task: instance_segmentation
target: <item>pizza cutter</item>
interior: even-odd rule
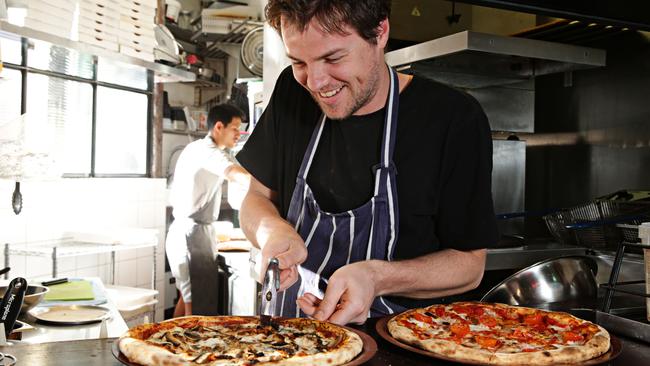
[[[275,313],[277,299],[277,295],[280,285],[280,276],[279,263],[277,258],[271,258],[267,267],[266,270],[262,286],[260,309],[260,321],[263,326],[273,326],[272,318]]]

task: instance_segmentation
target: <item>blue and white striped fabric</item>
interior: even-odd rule
[[[390,68],[390,89],[387,103],[380,164],[375,167],[375,183],[374,196],[362,206],[346,212],[333,214],[321,210],[312,191],[306,183],[308,172],[315,154],[326,119],[324,115],[315,129],[301,164],[287,217],[303,239],[308,250],[308,257],[299,269],[300,279],[280,296],[281,304],[277,307],[278,315],[289,317],[305,316],[296,303],[296,298],[309,291],[322,299],[328,278],[339,268],[349,263],[372,259],[393,260],[394,245],[398,236],[398,208],[396,184],[396,172],[392,159],[395,144],[399,91],[399,85],[396,72]],[[372,304],[369,316],[375,317],[405,311],[403,307],[393,303],[382,297],[377,297]]]

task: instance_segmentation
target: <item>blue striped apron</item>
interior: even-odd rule
[[[390,68],[390,85],[384,125],[380,164],[374,167],[375,177],[374,195],[369,201],[357,208],[341,213],[331,213],[321,210],[312,191],[306,182],[308,174],[326,119],[324,114],[313,133],[300,167],[288,212],[287,220],[294,225],[297,231],[304,241],[308,251],[307,260],[298,268],[300,275],[299,280],[281,295],[281,302],[276,308],[277,315],[288,317],[296,317],[305,316],[296,303],[296,298],[308,291],[322,299],[329,277],[339,268],[350,263],[372,259],[393,260],[394,246],[398,236],[398,212],[396,182],[396,170],[392,160],[395,143],[399,92],[399,85],[396,72]],[[382,297],[376,297],[373,302],[368,317],[375,317],[405,311],[404,307],[397,305]]]

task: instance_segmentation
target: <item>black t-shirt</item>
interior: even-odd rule
[[[393,159],[396,166],[399,215],[399,236],[396,243],[394,258],[399,259],[413,258],[446,248],[468,250],[491,247],[498,237],[491,193],[492,147],[490,128],[487,119],[480,106],[470,95],[432,81],[414,77],[408,86],[400,93],[396,144]],[[257,180],[278,193],[278,208],[282,216],[286,217],[300,165],[313,131],[321,115],[319,107],[306,90],[296,82],[289,67],[279,75],[271,100],[237,159]],[[344,120],[327,120],[307,180],[321,208],[330,212],[341,212],[360,206],[372,197],[374,189],[373,166],[379,163],[385,114],[385,108],[363,116],[352,116]]]

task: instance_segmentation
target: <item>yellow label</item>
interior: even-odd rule
[[[416,6],[412,9],[411,14],[412,16],[416,16],[417,17],[421,16],[421,14],[417,6]]]

